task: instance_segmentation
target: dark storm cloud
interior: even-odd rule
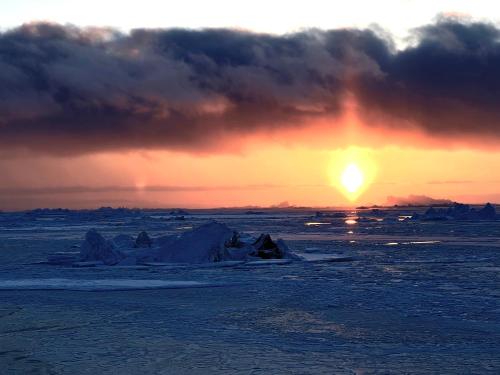
[[[389,63],[381,67],[384,73],[384,79],[375,79],[367,76],[363,76],[356,91],[366,113],[381,115],[394,120],[396,126],[404,126],[405,122],[416,125],[435,136],[473,135],[498,137],[500,133],[500,56],[499,29],[492,25],[479,23],[463,23],[442,21],[434,25],[427,26],[417,30],[413,46],[393,55]]]
[[[101,28],[86,29],[50,24],[30,24],[0,34],[0,146],[2,151],[17,149],[64,154],[131,148],[175,148],[196,150],[217,146],[220,140],[252,133],[256,131],[300,126],[315,118],[334,117],[340,113],[346,94],[352,94],[359,101],[362,115],[384,119],[396,127],[415,126],[436,135],[459,134],[500,135],[500,112],[496,110],[500,97],[500,59],[499,30],[489,24],[442,21],[417,30],[412,46],[397,52],[390,38],[370,30],[315,30],[280,36],[221,29],[197,30],[172,29],[164,30],[135,30],[128,34]]]

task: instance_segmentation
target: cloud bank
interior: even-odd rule
[[[41,23],[25,25],[0,34],[0,149],[59,154],[78,154],[122,149],[153,148],[195,150],[218,147],[223,141],[259,132],[304,126],[317,119],[336,118],[342,111],[346,96],[354,97],[367,124],[375,119],[400,130],[417,128],[435,137],[500,137],[500,42],[500,30],[492,24],[444,20],[415,30],[411,43],[403,50],[396,50],[390,36],[375,30],[344,29],[327,31],[313,30],[280,36],[225,29],[190,30],[182,29],[139,29],[123,34],[113,29],[76,27]]]

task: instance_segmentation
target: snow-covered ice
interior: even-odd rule
[[[93,211],[39,210],[28,213],[0,213],[0,373],[29,374],[231,374],[376,374],[499,373],[500,311],[498,307],[500,276],[500,224],[484,206],[434,207],[448,216],[443,220],[426,220],[426,208],[410,207],[320,211],[293,208],[255,211],[226,209],[189,211],[104,209]],[[3,371],[2,366],[13,368],[14,372]]]
[[[269,234],[262,234],[256,238],[245,234],[241,234],[231,229],[225,224],[214,221],[209,222],[189,230],[179,235],[171,235],[161,236],[156,239],[151,238],[146,231],[141,231],[135,240],[130,236],[123,234],[118,235],[111,240],[107,240],[95,229],[89,230],[85,236],[78,261],[74,257],[65,255],[49,256],[48,262],[55,265],[73,263],[77,267],[90,267],[102,264],[109,265],[132,266],[138,264],[158,265],[164,263],[199,264],[229,261],[249,261],[261,259],[291,259],[300,260],[300,258],[293,254],[281,238],[274,242]]]

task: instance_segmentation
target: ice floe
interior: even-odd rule
[[[135,240],[129,235],[119,235],[110,240],[106,239],[94,229],[88,231],[83,242],[80,247],[81,251],[78,256],[70,255],[53,255],[48,258],[48,263],[56,265],[72,265],[76,267],[93,267],[101,265],[127,267],[136,265],[167,266],[174,264],[204,264],[228,262],[246,262],[264,260],[301,260],[301,258],[294,254],[281,239],[274,241],[269,234],[262,234],[256,238],[244,233],[239,233],[231,229],[227,225],[215,221],[211,221],[203,225],[178,235],[170,235],[152,238],[144,231],[140,233]],[[226,263],[227,267],[232,263]]]

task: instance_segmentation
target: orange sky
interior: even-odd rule
[[[67,186],[135,186],[137,191],[69,194],[49,194],[22,199],[25,205],[40,206],[40,201],[52,205],[79,207],[101,205],[211,207],[221,206],[272,205],[286,200],[294,205],[325,206],[350,205],[349,201],[332,182],[341,166],[351,160],[358,163],[366,174],[366,162],[377,168],[372,181],[354,204],[385,203],[387,195],[400,196],[418,194],[470,202],[499,201],[498,189],[500,185],[497,170],[500,160],[500,152],[469,150],[433,150],[404,147],[314,149],[309,147],[268,144],[241,154],[203,155],[191,155],[185,153],[158,151],[103,154],[66,159],[42,158],[28,161],[31,167],[28,173],[13,173],[20,160],[3,161],[8,177],[4,186],[56,187]],[[175,191],[162,191],[154,192],[142,189],[150,186],[169,186],[176,187]],[[2,202],[6,209],[9,202]]]
[[[500,162],[500,117],[496,105],[500,88],[498,28],[488,23],[459,20],[452,14],[413,32],[414,41],[402,49],[392,48],[399,43],[377,27],[372,30],[344,29],[325,31],[317,29],[289,35],[268,35],[239,30],[144,30],[121,35],[118,31],[44,23],[31,23],[0,35],[5,51],[3,85],[0,122],[0,209],[23,209],[41,207],[86,208],[104,206],[153,207],[200,207],[271,206],[285,201],[297,206],[343,206],[385,204],[388,196],[399,197],[418,195],[469,203],[500,202],[498,166]],[[359,191],[348,194],[339,182],[346,166],[355,166],[364,181]],[[29,54],[32,62],[26,65],[24,42],[38,52]],[[38,78],[28,67],[45,65]],[[44,54],[57,56],[47,66]],[[208,62],[213,65],[207,72],[199,67]],[[24,43],[11,43],[19,37]]]
[[[176,204],[209,207],[261,204],[270,205],[285,201],[298,205],[344,205],[350,203],[331,183],[331,170],[338,159],[340,165],[349,160],[349,149],[315,150],[301,147],[287,148],[280,146],[271,146],[243,155],[233,155],[201,157],[165,152],[149,152],[146,157],[139,154],[108,156],[98,156],[95,160],[105,160],[100,166],[111,171],[118,165],[124,173],[118,178],[125,179],[122,183],[140,186],[154,185],[199,186],[215,187],[226,186],[242,187],[242,189],[170,193],[136,193],[139,199]],[[495,180],[497,166],[500,165],[500,153],[483,152],[467,150],[443,151],[390,147],[377,149],[360,149],[361,160],[369,160],[378,168],[372,183],[359,198],[357,203],[384,203],[388,195],[405,196],[411,194],[423,194],[435,197],[472,201],[494,200],[500,183],[500,179]],[[110,180],[108,184],[117,182]]]
[[[199,154],[171,151],[139,151],[103,153],[72,157],[31,157],[0,160],[0,166],[4,172],[3,189],[35,189],[19,195],[8,191],[0,196],[0,209],[20,209],[49,206],[78,208],[103,206],[154,207],[199,207],[270,206],[286,201],[292,205],[305,206],[347,206],[386,203],[387,196],[423,195],[473,203],[489,201],[500,202],[500,176],[497,171],[500,160],[500,152],[491,148],[481,149],[474,145],[451,146],[445,141],[414,133],[402,133],[372,124],[369,131],[355,115],[355,107],[349,105],[345,116],[332,122],[326,120],[312,126],[286,131],[260,133],[244,138],[228,140],[219,149]],[[339,182],[342,171],[349,163],[355,163],[363,172],[365,181],[359,193],[350,197],[344,194]],[[60,190],[66,187],[81,187],[84,191],[68,193]],[[105,191],[84,192],[88,188],[101,188]],[[51,187],[51,192],[42,191]]]

